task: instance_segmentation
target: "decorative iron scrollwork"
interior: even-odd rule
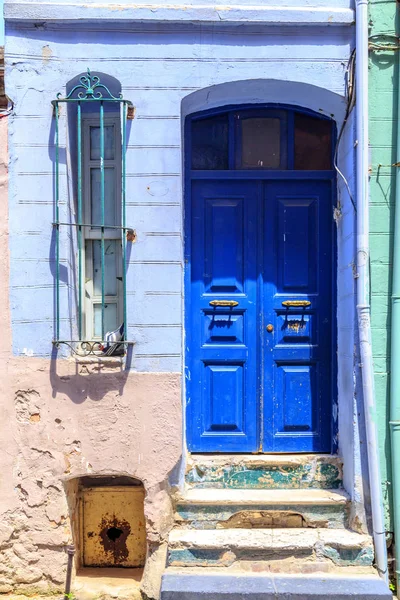
[[[89,340],[83,340],[73,341],[70,340],[66,341],[53,341],[53,345],[58,348],[62,345],[66,346],[71,350],[72,354],[78,357],[85,357],[94,356],[99,358],[103,357],[118,356],[124,356],[126,353],[126,347],[133,344],[133,342],[125,341],[120,341],[115,344],[116,347],[114,353],[105,353],[104,350],[103,342],[96,340],[97,341]]]
[[[92,76],[89,67],[86,74],[80,77],[80,84],[74,86],[65,98],[62,98],[61,93],[57,93],[57,100],[62,100],[64,101],[72,99],[76,92],[76,99],[83,100],[105,100],[105,99],[118,101],[123,99],[122,93],[117,97],[112,94],[108,87],[101,82],[99,76],[95,75]]]

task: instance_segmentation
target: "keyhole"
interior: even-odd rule
[[[107,535],[110,540],[114,542],[123,534],[123,530],[120,529],[115,527],[112,527],[107,530]]]

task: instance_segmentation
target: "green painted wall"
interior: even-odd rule
[[[391,167],[396,159],[396,133],[398,76],[397,53],[392,51],[371,51],[369,65],[369,111],[370,166],[371,170],[370,185],[370,220],[372,333],[375,371],[375,379],[381,459],[381,465],[387,527],[391,530],[390,511],[391,493],[389,421],[390,324],[391,270],[392,260],[395,187],[395,168]],[[393,0],[370,0],[370,36],[378,36],[371,39],[374,43],[384,44],[389,40],[381,35],[395,34],[397,2]]]

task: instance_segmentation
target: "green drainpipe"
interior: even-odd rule
[[[390,422],[392,461],[392,488],[394,513],[393,517],[395,542],[396,578],[398,595],[400,591],[400,168],[396,167],[396,176],[395,216],[394,235],[393,268],[392,277],[392,313],[391,336],[391,367],[390,390]],[[399,115],[397,119],[397,157],[396,162],[400,160],[400,89],[398,95]],[[400,59],[398,80],[400,84]]]

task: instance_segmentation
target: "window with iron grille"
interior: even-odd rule
[[[64,344],[78,355],[97,354],[123,354],[129,342],[127,338],[126,281],[126,267],[127,245],[133,238],[133,230],[126,225],[126,159],[127,119],[132,117],[133,106],[120,95],[114,95],[100,79],[99,75],[92,75],[89,69],[63,98],[60,93],[53,102],[55,123],[55,216],[53,225],[55,232],[55,329],[53,342],[57,348]],[[77,269],[72,278],[76,281],[75,309],[67,315],[62,314],[63,304],[60,300],[61,276],[60,240],[63,232],[67,232],[63,239],[71,240],[73,262]],[[65,213],[71,218],[63,220],[60,213],[63,177],[70,180],[68,185],[72,188],[73,207]],[[63,115],[70,133],[63,146],[60,142],[60,127],[62,106],[66,106]],[[71,164],[70,175],[60,169],[60,155],[64,148]],[[66,331],[72,332],[70,339],[63,335]]]

